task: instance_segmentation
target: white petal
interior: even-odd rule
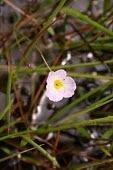
[[[50,90],[50,88],[46,90],[46,96],[52,101],[57,102],[63,99],[64,93],[64,89],[60,90],[56,90],[55,88],[51,88]]]
[[[55,73],[56,72],[53,71],[49,72],[47,80],[46,79],[47,83],[48,83],[52,82],[54,78]]]
[[[76,84],[72,78],[71,77],[67,77],[65,81],[64,87],[65,89],[64,98],[66,98],[70,97],[74,95],[74,92],[76,88]]]
[[[55,75],[57,75],[59,79],[65,79],[67,74],[65,70],[59,69],[61,70],[57,70],[55,73]]]

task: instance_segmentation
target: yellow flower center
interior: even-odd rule
[[[60,80],[58,79],[54,81],[54,86],[57,90],[61,88],[62,86],[63,88],[63,82]]]

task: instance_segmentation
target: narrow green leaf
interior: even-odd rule
[[[32,150],[35,148],[31,148],[24,151],[20,152],[19,152],[15,154],[10,155],[10,156],[5,157],[1,159],[0,158],[0,162],[2,162],[12,158],[19,155]]]
[[[113,36],[113,32],[103,26],[89,18],[89,17],[71,8],[65,7],[64,6],[63,10],[65,13],[70,14],[86,22],[99,29],[100,30],[101,30],[111,36]]]
[[[60,167],[59,163],[55,160],[55,158],[51,156],[51,155],[46,152],[46,150],[45,150],[39,145],[26,136],[23,136],[23,140],[24,139],[38,150],[52,162],[55,166],[59,168]]]
[[[72,121],[76,118],[84,114],[89,112],[102,106],[108,103],[113,101],[113,94],[112,94],[108,96],[103,98],[100,100],[91,105],[80,111],[78,111],[78,112],[73,114],[69,116],[63,120],[61,120],[58,124],[66,123],[67,122]]]
[[[6,108],[8,106],[10,106],[11,102],[11,95],[10,97],[11,93],[11,89],[12,77],[12,71],[10,66],[9,70],[8,77],[7,89],[6,94]],[[6,118],[7,124],[10,124],[10,108],[8,107],[8,109],[6,113],[7,119]]]
[[[21,146],[26,146],[28,142],[24,139],[21,139],[20,147]]]
[[[108,156],[111,156],[110,152],[103,146],[99,146],[102,151]]]
[[[96,93],[106,87],[112,84],[113,84],[113,81],[110,81],[106,83],[101,85],[102,86],[100,86],[89,92],[85,94],[81,97],[80,97],[74,101],[70,104],[66,106],[58,112],[51,118],[47,121],[45,123],[43,126],[44,127],[48,125],[50,123],[54,121],[58,118],[59,118],[60,114],[61,115],[68,110],[75,106],[79,103],[87,98],[92,95]]]
[[[2,112],[1,114],[0,112],[0,121],[3,117],[8,111],[9,110],[12,103],[13,102],[9,102],[5,108]]]
[[[102,136],[103,139],[107,139],[113,135],[113,127],[109,128],[107,131],[106,130]]]
[[[79,132],[84,136],[87,138],[90,138],[90,136],[86,129],[84,127],[78,126],[76,127]]]

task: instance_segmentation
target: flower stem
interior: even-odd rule
[[[44,56],[43,55],[41,51],[38,47],[36,47],[40,54],[44,62],[49,70],[51,71],[51,69],[46,61]]]
[[[37,49],[41,56],[48,69],[51,71],[51,69],[48,64],[46,60],[45,59],[45,58],[42,53],[38,46],[35,44],[34,45],[36,49]],[[26,39],[30,42],[32,41],[29,39],[29,38],[19,31],[20,34]]]

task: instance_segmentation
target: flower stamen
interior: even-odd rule
[[[54,81],[54,86],[57,90],[61,88],[62,86],[63,88],[63,82],[60,80],[58,79]]]

